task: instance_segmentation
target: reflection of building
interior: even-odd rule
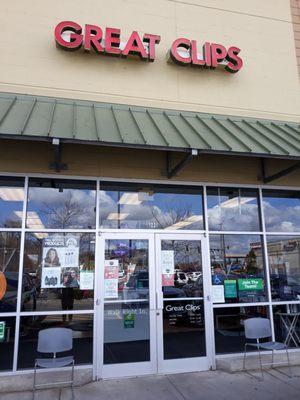
[[[280,240],[276,240],[272,237],[272,241],[268,241],[268,246],[269,266],[271,273],[277,274],[296,275],[300,276],[299,266],[300,262],[300,237],[292,238],[282,238],[281,236]]]

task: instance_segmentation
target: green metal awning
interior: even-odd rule
[[[58,137],[61,142],[81,142],[93,144],[159,149],[163,150],[188,151],[195,148],[200,153],[251,155],[261,157],[275,157],[300,159],[300,127],[299,123],[208,114],[193,112],[179,111],[104,103],[43,97],[42,96],[16,95],[5,93],[0,93],[0,137],[19,139],[51,140]]]

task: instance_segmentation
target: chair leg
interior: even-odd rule
[[[74,385],[74,359],[72,365],[71,380],[71,386],[72,396],[72,400],[75,400]]]
[[[274,368],[274,350],[272,350],[272,362],[271,367]]]
[[[243,371],[247,370],[246,369],[246,354],[247,348],[247,344],[246,342],[244,346],[244,350],[243,365]]]
[[[35,361],[34,372],[33,387],[33,397],[32,395],[33,400],[35,400],[36,384],[36,378],[37,368],[37,364]]]
[[[288,349],[286,346],[286,353],[288,366],[289,370],[290,378],[291,378],[293,377],[292,372],[290,361],[289,352],[288,354]]]
[[[261,352],[259,346],[257,346],[258,351],[259,355],[259,359],[261,372],[261,378],[263,381],[264,377],[263,374],[263,369],[261,356]]]

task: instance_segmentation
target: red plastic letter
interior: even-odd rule
[[[126,58],[129,54],[138,55],[143,60],[147,60],[148,56],[145,49],[142,41],[137,31],[133,31],[123,51],[122,52],[122,56]]]
[[[192,64],[193,66],[197,66],[201,67],[205,66],[205,59],[200,60],[198,59],[197,48],[197,42],[194,40],[192,40],[191,43],[191,50]]]
[[[121,51],[119,47],[120,43],[120,33],[121,33],[120,29],[112,28],[106,28],[105,41],[105,53],[109,55],[120,55]]]
[[[230,47],[228,50],[226,58],[227,59],[229,63],[228,64],[225,68],[228,72],[232,73],[236,73],[237,72],[242,68],[243,64],[243,62],[241,58],[237,56],[240,52],[241,51],[239,48],[235,47]]]
[[[80,25],[74,22],[70,21],[63,21],[58,24],[55,29],[55,37],[56,45],[61,48],[66,50],[73,51],[77,50],[81,47],[83,42],[82,29]],[[62,34],[66,31],[71,31],[70,37],[70,41],[67,41],[63,39]]]
[[[85,25],[84,49],[89,52],[91,50],[91,46],[97,53],[101,53],[104,51],[103,47],[100,43],[102,39],[103,34],[102,30],[99,26],[91,25]]]
[[[203,54],[205,61],[205,66],[207,67],[211,67],[211,50],[210,43],[206,41],[203,47]]]
[[[171,59],[176,63],[182,65],[186,65],[191,64],[191,56],[187,57],[182,57],[178,52],[178,48],[182,47],[187,50],[190,51],[190,44],[191,44],[190,40],[189,40],[185,38],[177,38],[173,43],[171,47],[170,54]]]
[[[157,35],[149,34],[144,34],[143,38],[143,42],[144,42],[148,43],[148,49],[149,47],[148,54],[148,59],[151,63],[152,62],[155,60],[155,44],[159,44],[161,39],[161,37]]]
[[[227,52],[225,47],[219,44],[212,43],[211,46],[211,50],[212,68],[213,68],[217,67],[218,63],[222,61],[226,58]]]

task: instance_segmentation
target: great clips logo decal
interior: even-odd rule
[[[58,24],[55,29],[55,37],[56,45],[64,50],[75,51],[82,48],[88,52],[93,51],[99,54],[125,58],[129,56],[136,56],[145,61],[154,62],[156,58],[156,49],[162,38],[158,35],[145,33],[142,37],[137,31],[133,31],[126,41],[122,40],[121,29],[108,27],[103,30],[100,26],[87,24],[83,27],[75,22],[69,21],[63,21]],[[239,55],[241,50],[235,46],[226,47],[220,44],[205,42],[201,48],[197,41],[184,38],[177,38],[171,45],[169,52],[169,62],[173,62],[180,65],[214,69],[218,67],[224,67],[227,72],[234,73],[238,72],[243,66],[243,62]]]

